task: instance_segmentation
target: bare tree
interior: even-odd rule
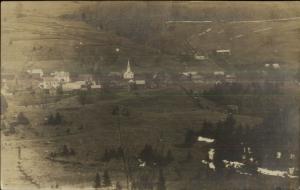
[[[125,172],[126,177],[127,189],[130,189],[129,182],[130,177],[131,179],[131,174],[129,164],[129,158],[128,158],[126,150],[127,150],[123,141],[122,135],[121,124],[121,117],[128,117],[129,115],[129,110],[125,107],[121,106],[117,106],[113,109],[112,114],[112,115],[116,116],[117,120],[118,133],[119,137],[119,141],[120,147],[123,151],[122,157],[124,170]]]

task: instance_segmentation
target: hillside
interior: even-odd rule
[[[154,3],[140,2],[102,2],[98,4],[91,2],[58,2],[51,12],[47,11],[47,4],[29,2],[17,4],[3,3],[1,35],[2,35],[2,69],[6,70],[34,68],[38,67],[46,70],[61,69],[84,72],[96,72],[119,71],[124,70],[126,60],[131,59],[136,72],[167,70],[171,71],[194,70],[209,72],[222,68],[230,70],[243,69],[261,69],[266,62],[278,62],[289,72],[293,72],[299,65],[300,53],[299,2],[284,3],[280,2],[264,3],[251,2],[239,3],[218,2],[217,7],[215,2],[194,2],[158,2]],[[230,49],[233,54],[229,57],[219,59],[212,53],[217,49]],[[207,61],[196,61],[192,58],[195,53],[209,57]],[[69,8],[63,10],[64,6]],[[120,51],[116,51],[117,47]]]
[[[192,54],[197,53],[205,55],[210,55],[210,63],[214,63],[222,67],[229,68],[223,62],[240,67],[240,65],[252,65],[256,69],[261,69],[265,62],[278,62],[283,64],[285,68],[293,70],[298,67],[300,49],[299,44],[300,35],[299,30],[300,14],[299,10],[300,4],[297,2],[284,3],[280,2],[267,2],[263,3],[251,2],[236,3],[230,2],[177,2],[169,3],[165,2],[149,3],[142,2],[130,3],[103,3],[97,7],[89,9],[90,17],[85,17],[86,22],[95,27],[100,27],[108,31],[112,31],[120,35],[141,43],[158,49],[162,52],[167,54],[178,55],[183,53]],[[209,54],[216,49],[231,49],[233,55],[224,61],[216,60],[214,56]],[[193,66],[193,61],[188,62],[188,66]],[[124,14],[125,10],[128,14]],[[77,15],[81,15],[80,11]]]

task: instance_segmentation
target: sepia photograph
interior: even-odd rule
[[[300,1],[294,1],[75,1],[1,1],[1,120],[0,189],[7,190],[217,190],[300,190]]]

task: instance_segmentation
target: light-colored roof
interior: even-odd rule
[[[67,83],[63,84],[63,88],[66,89],[79,89],[83,86],[81,85],[84,85],[87,83],[84,81],[77,81],[75,82]]]
[[[146,81],[144,80],[137,80],[134,82],[138,85],[142,85],[146,84]]]
[[[214,75],[224,75],[226,73],[223,71],[214,71]]]
[[[90,86],[92,87],[90,88],[95,89],[100,89],[101,87],[101,85],[94,85],[96,84]]]
[[[39,73],[39,74],[43,73],[42,69],[30,69],[32,70],[27,70],[28,73],[33,73],[31,74],[35,73]]]
[[[221,53],[227,53],[231,51],[230,49],[219,49],[221,50],[216,50],[216,52]]]
[[[199,73],[195,71],[190,71],[188,72],[183,72],[182,74],[187,76],[190,75],[197,75]]]

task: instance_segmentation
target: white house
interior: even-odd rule
[[[198,74],[198,72],[194,71],[191,71],[187,72],[183,72],[182,74],[186,76],[193,76]]]
[[[86,85],[86,81],[78,81],[74,82],[66,83],[62,85],[63,89],[63,91],[66,91],[79,90],[84,86]]]
[[[129,80],[134,78],[134,72],[131,71],[130,63],[128,59],[127,69],[125,73],[124,71],[123,78],[125,79],[129,79]]]
[[[144,80],[135,80],[135,84],[138,85],[145,85],[146,83],[146,81]]]
[[[195,61],[196,60],[206,60],[207,58],[205,56],[196,54],[194,56]]]
[[[43,77],[44,74],[42,69],[30,69],[32,70],[27,70],[27,73],[31,75],[39,75],[39,77]]]
[[[272,67],[275,69],[279,69],[280,68],[280,64],[276,63],[272,64]]]
[[[192,81],[195,83],[203,83],[204,81],[204,79],[202,75],[198,74],[196,75],[192,75]]]
[[[231,50],[229,49],[220,49],[215,51],[217,52],[215,53],[222,55],[231,55]]]
[[[61,71],[56,71],[53,73],[50,74],[53,75],[55,79],[61,82],[67,83],[71,81],[70,78],[70,74],[69,72]]]
[[[223,71],[214,71],[213,75],[214,74],[216,76],[224,76],[225,74],[225,72]]]
[[[225,76],[225,81],[229,83],[232,83],[236,81],[236,75],[232,74],[229,74]]]
[[[49,76],[50,77],[46,76],[48,77],[43,77],[43,82],[39,84],[40,88],[47,89],[55,88],[59,87],[60,83],[61,84],[58,80],[53,77]]]

